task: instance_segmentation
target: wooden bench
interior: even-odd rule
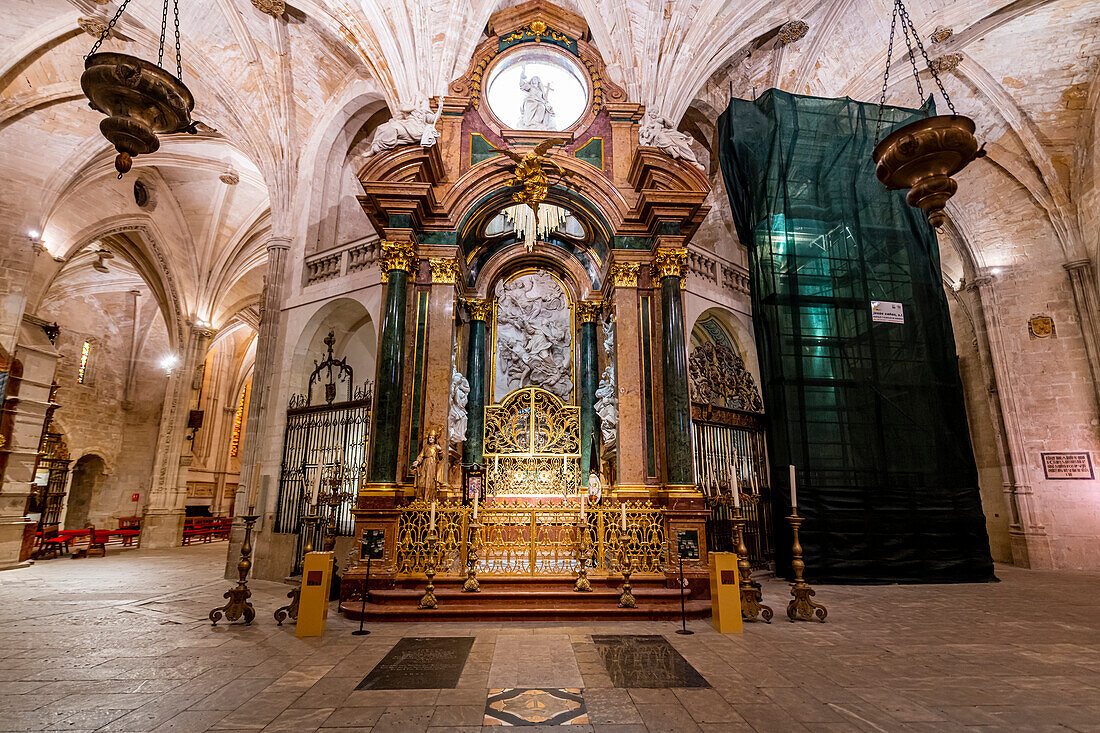
[[[185,519],[182,544],[189,545],[197,541],[208,543],[214,540],[228,539],[232,526],[232,517],[190,517]]]
[[[61,532],[58,525],[43,526],[43,530],[37,533],[37,545],[33,555],[37,559],[44,559],[48,557],[55,557],[63,553],[68,553],[71,536],[68,532]]]

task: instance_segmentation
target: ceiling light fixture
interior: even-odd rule
[[[944,209],[948,200],[957,190],[957,183],[951,178],[975,159],[985,155],[984,147],[980,148],[974,135],[976,123],[970,118],[958,114],[939,77],[936,65],[932,64],[921,40],[902,0],[895,0],[876,130],[876,144],[872,154],[876,167],[876,177],[890,190],[909,189],[906,200],[909,205],[922,210],[933,227],[940,229],[949,219]],[[924,95],[913,47],[914,43],[952,114],[926,117],[898,128],[879,141],[888,83],[895,30],[900,20],[916,86],[922,103]]]
[[[132,167],[132,156],[155,152],[160,146],[158,135],[183,132],[197,133],[190,115],[194,105],[194,97],[182,81],[182,64],[179,21],[178,0],[164,0],[157,65],[125,53],[97,52],[104,40],[108,37],[131,0],[123,0],[118,10],[108,23],[85,59],[85,70],[81,77],[81,86],[92,108],[109,116],[100,122],[100,131],[118,152],[114,162],[120,178]],[[174,76],[162,67],[166,37],[169,5],[173,7],[176,71]]]

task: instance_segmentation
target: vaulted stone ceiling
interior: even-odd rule
[[[489,0],[293,0],[278,19],[245,0],[180,0],[185,80],[195,96],[202,134],[165,139],[160,152],[138,160],[134,173],[117,182],[110,168],[112,153],[98,132],[99,115],[88,108],[78,88],[83,59],[94,39],[80,28],[114,13],[116,0],[4,0],[0,44],[0,233],[13,244],[40,230],[50,255],[65,260],[109,228],[145,225],[146,256],[178,300],[182,317],[224,322],[258,298],[264,239],[273,231],[292,236],[317,209],[300,203],[338,144],[333,119],[354,117],[354,107],[408,105],[445,92],[449,81],[463,72],[492,12],[514,3]],[[1027,257],[998,226],[1048,227],[1063,257],[1097,257],[1097,159],[1091,143],[1096,131],[1100,5],[1091,0],[921,0],[909,8],[933,57],[949,57],[945,81],[961,112],[975,117],[992,156],[963,176],[953,212],[980,249],[975,256],[986,265]],[[891,7],[885,0],[564,0],[558,4],[583,15],[615,81],[636,101],[657,108],[672,120],[692,122],[704,142],[729,93],[746,98],[773,85],[799,93],[873,100],[879,92]],[[161,4],[156,0],[133,0],[105,48],[155,58]],[[906,59],[896,53],[888,101],[913,105],[917,101]],[[40,256],[31,303],[40,302],[61,264]],[[157,200],[153,211],[135,205],[132,182],[144,176]],[[805,37],[785,45],[776,30],[793,19],[809,25]],[[952,29],[946,41],[932,45],[928,38],[937,26]],[[231,168],[240,178],[235,186],[219,180]]]

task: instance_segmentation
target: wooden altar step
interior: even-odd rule
[[[622,579],[615,583],[599,578],[592,578],[592,592],[579,593],[572,590],[572,578],[563,578],[558,582],[545,578],[514,579],[500,578],[482,578],[480,593],[462,593],[462,580],[445,579],[436,583],[437,609],[425,610],[417,608],[426,582],[412,583],[407,581],[392,589],[382,590],[372,589],[365,613],[359,600],[342,602],[339,609],[349,618],[357,621],[361,616],[368,621],[555,620],[620,619],[679,619],[681,612],[679,589],[666,587],[663,578],[632,579],[632,591],[637,601],[637,608],[618,608]],[[690,590],[685,590],[687,616],[693,618],[709,616],[710,599],[691,598]]]

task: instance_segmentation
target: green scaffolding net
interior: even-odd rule
[[[754,320],[767,411],[770,463],[775,486],[787,486],[788,464],[798,466],[798,500],[809,581],[858,583],[986,581],[994,578],[935,237],[920,212],[906,205],[903,192],[889,192],[876,180],[872,159],[878,106],[846,99],[821,99],[770,90],[753,102],[734,99],[720,119],[721,164],[738,234],[748,248]],[[885,107],[882,134],[928,111]],[[790,540],[786,523],[778,522],[777,565],[782,573],[790,565]],[[777,489],[775,510],[780,518],[790,513],[789,494]]]

